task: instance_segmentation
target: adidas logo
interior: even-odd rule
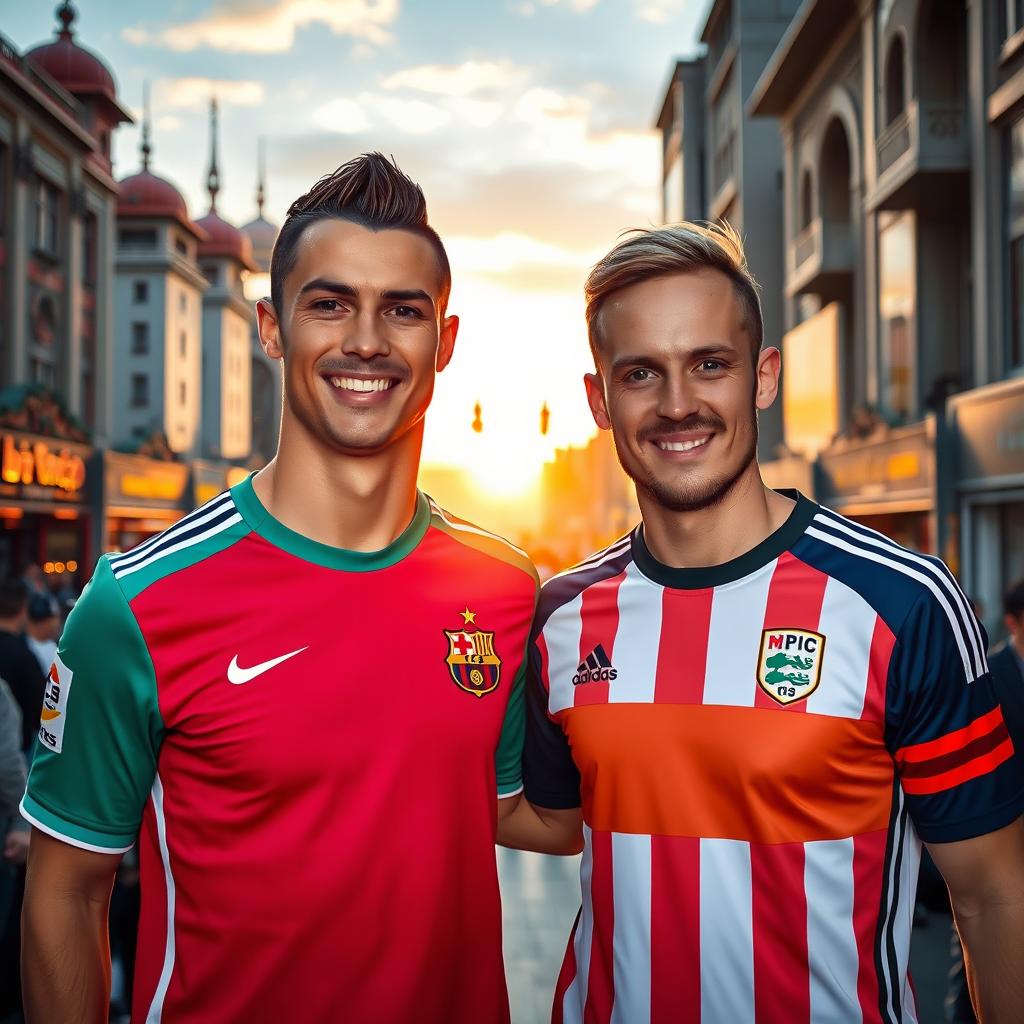
[[[617,673],[602,645],[598,644],[594,649],[580,665],[572,679],[574,685],[600,681],[610,681],[616,679]]]

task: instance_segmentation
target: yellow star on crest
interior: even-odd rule
[[[463,612],[459,613],[464,619],[464,625],[475,624],[476,613],[469,610],[468,605]]]

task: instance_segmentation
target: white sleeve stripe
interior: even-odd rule
[[[111,564],[129,564],[145,554],[155,545],[162,540],[186,530],[190,527],[206,521],[225,509],[231,502],[227,500],[231,497],[227,491],[185,516],[160,533],[127,552],[118,554],[111,557]]]
[[[942,572],[938,568],[933,562],[914,552],[900,546],[881,535],[874,537],[865,535],[854,529],[837,516],[823,516],[819,514],[814,518],[819,522],[847,534],[862,544],[869,544],[878,549],[897,555],[927,571],[943,588],[956,604],[970,638],[974,664],[977,666],[979,676],[987,670],[985,655],[973,614],[970,610],[959,586]]]
[[[631,535],[628,535],[592,557],[553,576],[548,580],[557,579],[595,568],[612,558],[625,552],[630,547]]]
[[[984,670],[975,672],[972,659],[966,645],[960,623],[942,592],[932,577],[924,575],[913,568],[862,547],[858,547],[830,534],[822,532],[812,526],[807,529],[806,534],[847,552],[889,567],[925,585],[933,594],[945,612],[950,622],[961,657],[968,682],[972,682],[982,674]]]
[[[153,555],[149,558],[137,564],[114,572],[115,578],[120,579],[133,574],[154,564],[164,558],[198,544],[222,532],[243,521],[241,514],[235,513],[228,519],[214,527],[192,538],[177,543]]]
[[[842,531],[864,543],[870,544],[882,550],[888,550],[928,570],[944,587],[946,591],[954,600],[973,638],[972,647],[976,660],[983,672],[987,670],[984,647],[977,621],[961,588],[943,563],[937,563],[912,550],[905,548],[883,534],[859,524],[855,527],[838,514],[825,509],[823,513],[815,517],[818,521]]]
[[[498,790],[498,796],[500,799],[509,798],[518,795],[524,791],[524,786],[520,783],[517,788],[514,789],[504,793],[499,786]]]
[[[106,847],[90,843],[60,832],[53,828],[44,824],[35,817],[25,808],[23,800],[19,808],[21,815],[34,827],[44,833],[69,845],[92,852],[107,854],[123,854],[134,847],[134,842],[126,846],[118,847]]]
[[[466,523],[456,523],[449,519],[443,510],[430,498],[429,503],[432,512],[448,526],[453,529],[475,534],[491,539],[511,549],[525,559],[529,560],[528,554],[504,538],[498,535]]]

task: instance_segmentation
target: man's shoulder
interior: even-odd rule
[[[530,582],[534,590],[539,584],[537,573],[529,554],[505,538],[456,515],[444,508],[431,497],[425,496],[430,509],[430,525],[467,549],[484,558],[495,560],[520,571]]]
[[[553,576],[543,584],[538,608],[537,622],[540,627],[560,608],[572,602],[590,587],[620,574],[632,560],[632,532],[590,555],[574,565]]]
[[[1004,673],[1014,673],[1024,679],[1020,662],[1020,658],[1012,646],[1011,641],[1007,639],[993,647],[988,656],[988,663],[993,676]]]

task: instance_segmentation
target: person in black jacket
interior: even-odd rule
[[[30,749],[38,732],[46,677],[25,638],[29,589],[23,580],[11,579],[0,583],[0,675],[8,684],[20,708],[22,716],[22,749],[26,751]]]

